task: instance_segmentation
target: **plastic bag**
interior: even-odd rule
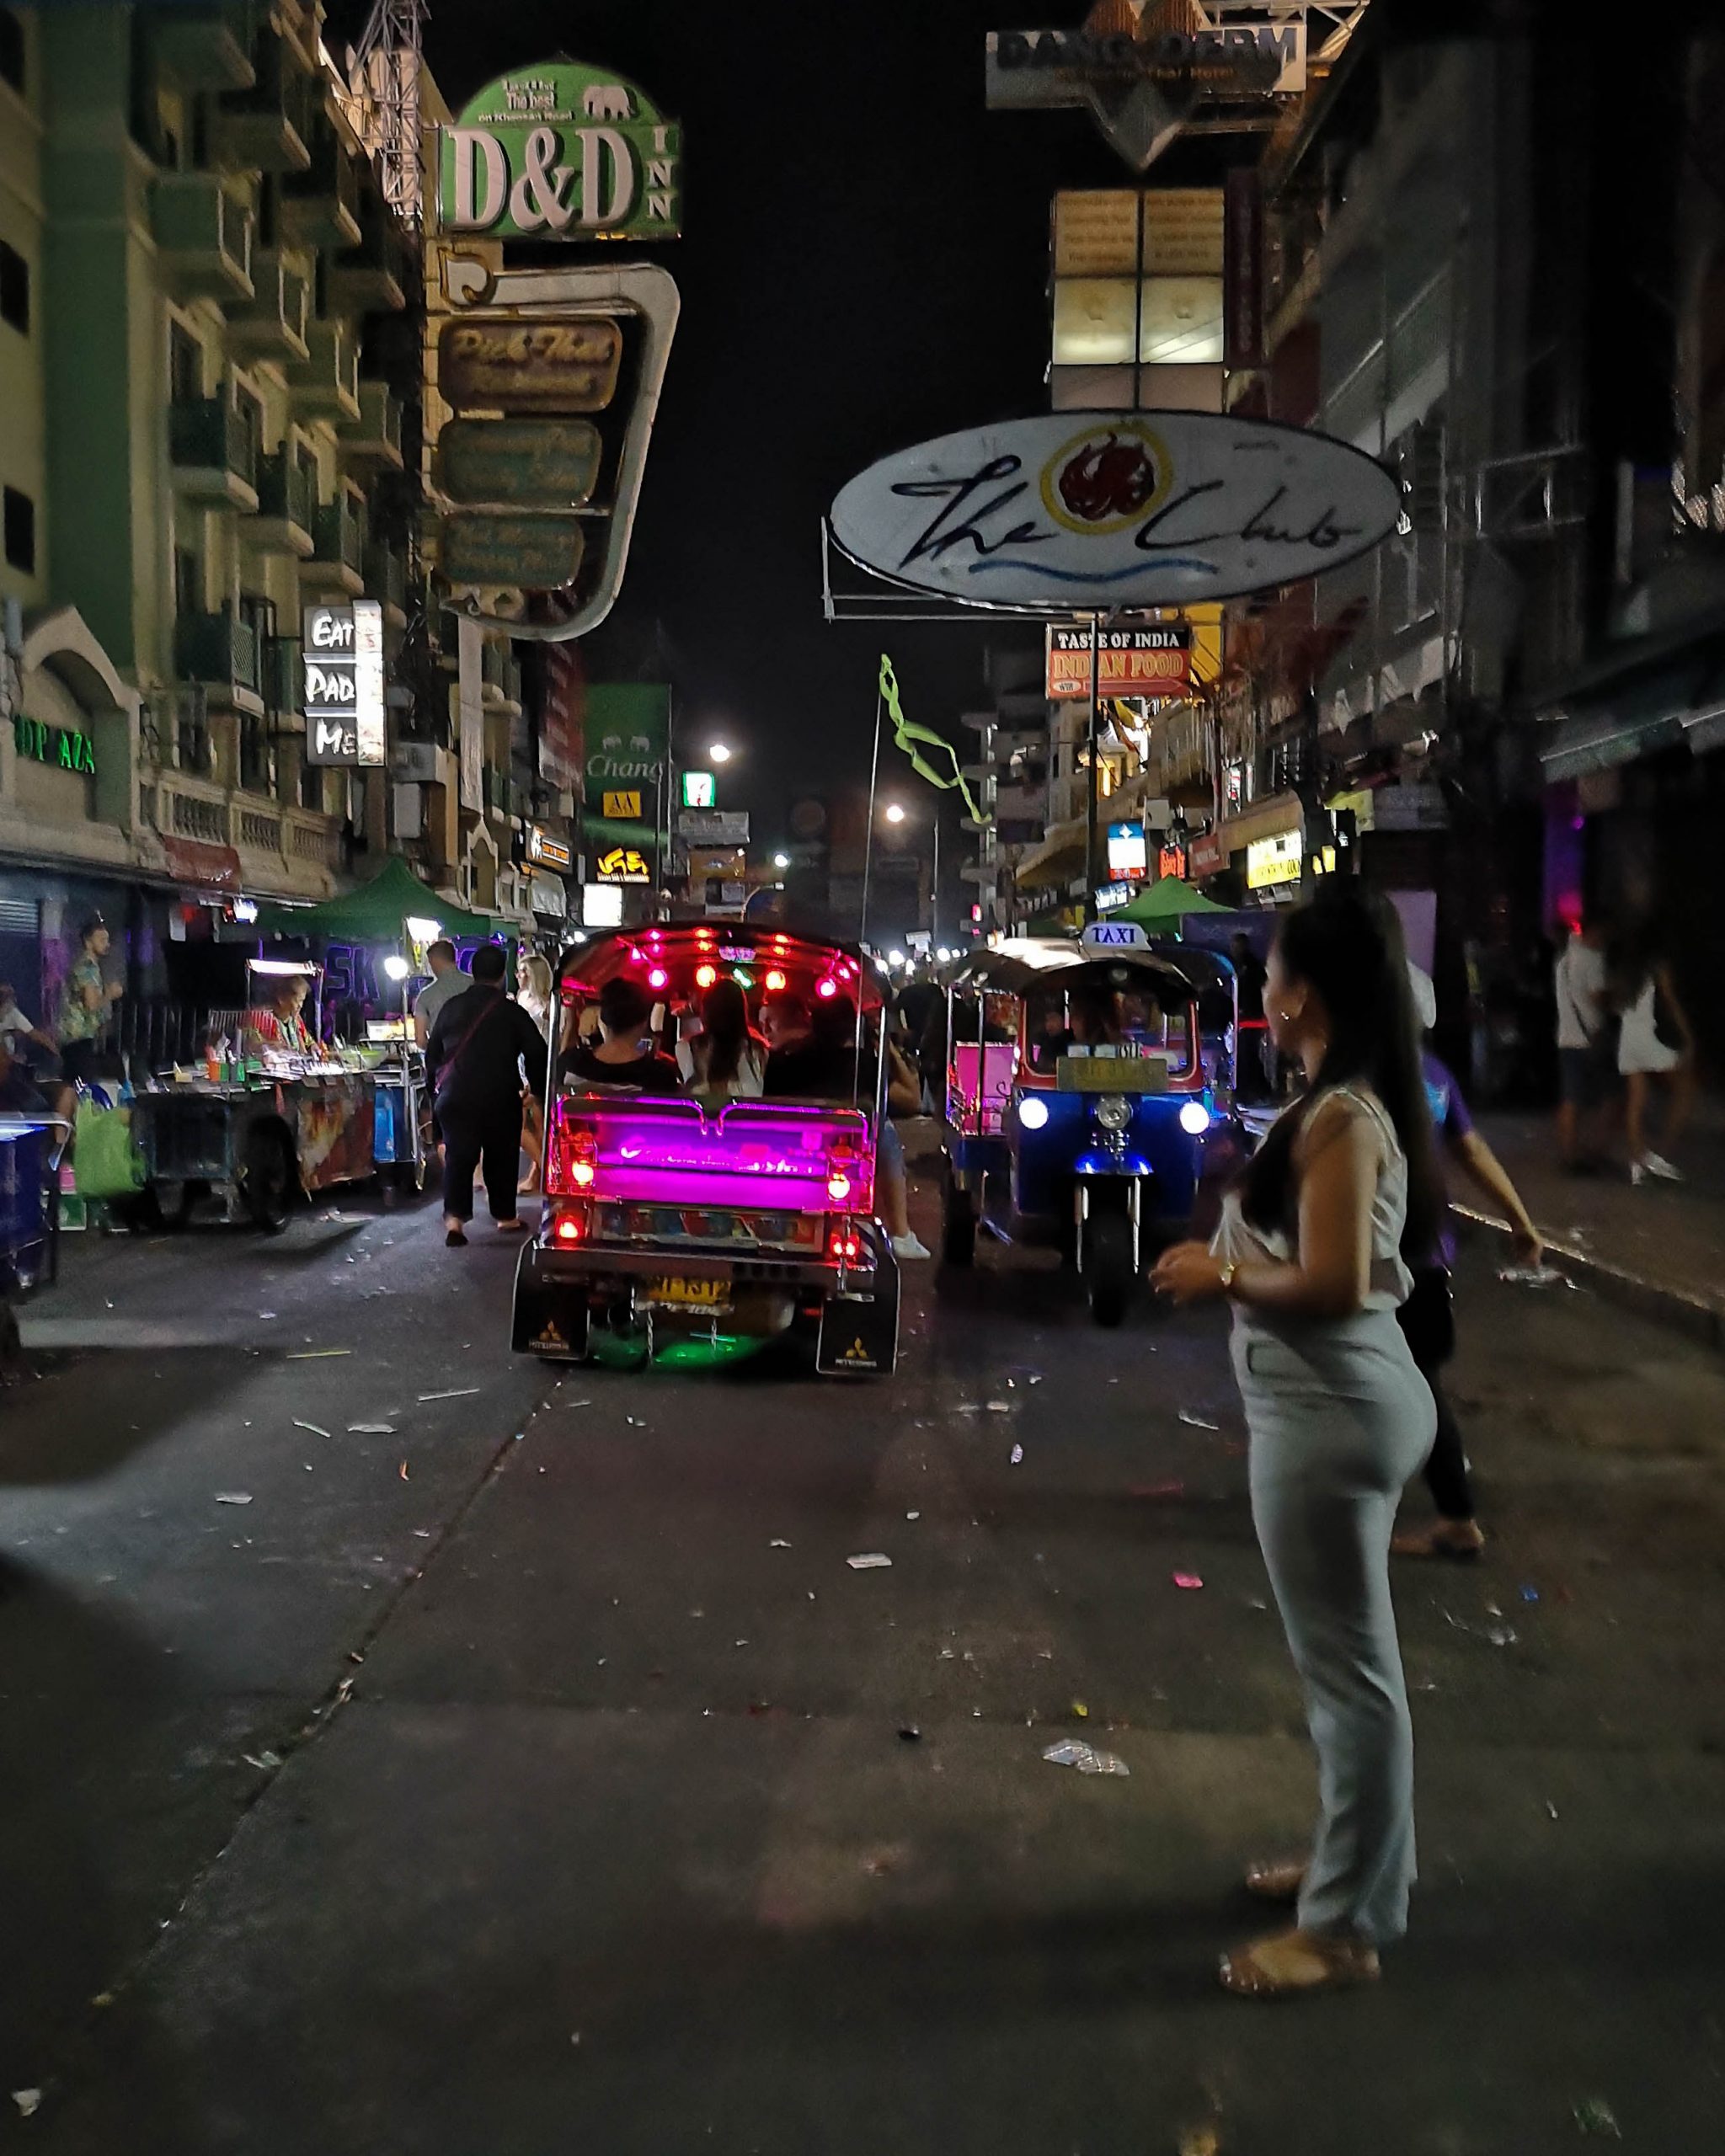
[[[73,1155],[77,1193],[86,1198],[108,1199],[133,1195],[142,1188],[147,1180],[146,1168],[132,1135],[130,1108],[104,1108],[88,1100],[80,1100],[76,1116]]]

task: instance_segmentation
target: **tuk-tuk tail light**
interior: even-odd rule
[[[556,1218],[553,1230],[553,1240],[558,1244],[567,1246],[581,1243],[586,1237],[588,1224],[585,1211],[561,1212]]]
[[[566,1171],[568,1187],[578,1192],[590,1193],[596,1182],[599,1166],[599,1155],[596,1137],[590,1131],[579,1129],[568,1134],[561,1148],[562,1163]]]
[[[830,1258],[836,1262],[853,1263],[859,1262],[863,1254],[863,1245],[854,1220],[846,1219],[835,1225],[829,1236],[828,1252]]]

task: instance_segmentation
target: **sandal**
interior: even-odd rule
[[[1262,1999],[1278,1999],[1374,1983],[1381,1973],[1376,1950],[1362,1940],[1296,1930],[1257,1941],[1222,1957],[1218,1975],[1223,1988],[1236,1996]]]
[[[1393,1535],[1390,1550],[1396,1556],[1441,1559],[1454,1562],[1478,1562],[1485,1545],[1485,1537],[1477,1527],[1473,1529],[1477,1539],[1471,1543],[1457,1540],[1440,1525],[1429,1529]]]
[[[1302,1860],[1259,1860],[1247,1866],[1243,1881],[1246,1891],[1258,1899],[1280,1903],[1296,1903],[1304,1883],[1306,1866]]]

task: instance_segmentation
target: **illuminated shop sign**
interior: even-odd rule
[[[1303,830],[1296,829],[1251,842],[1247,848],[1247,884],[1249,889],[1262,889],[1298,882],[1301,876],[1305,848]]]
[[[88,735],[18,715],[13,719],[14,747],[18,755],[41,763],[94,777],[97,770],[93,743]]]

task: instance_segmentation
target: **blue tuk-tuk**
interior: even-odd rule
[[[979,1225],[1004,1241],[1055,1241],[1073,1258],[1099,1324],[1119,1326],[1154,1250],[1188,1232],[1209,1146],[1231,1128],[1231,1068],[1219,995],[1232,986],[1225,960],[1153,942],[1135,923],[1095,923],[1079,942],[1048,947],[1032,956],[991,953],[978,958],[956,982],[948,1038],[948,1104],[943,1193],[943,1255],[952,1264],[969,1262]]]

